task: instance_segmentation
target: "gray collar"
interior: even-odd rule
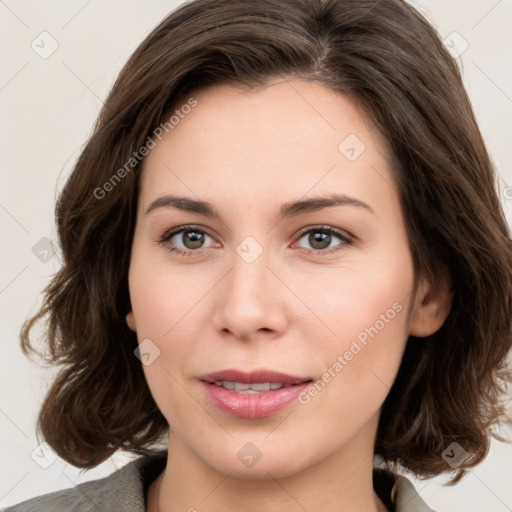
[[[146,493],[149,486],[165,467],[167,458],[167,451],[162,451],[154,454],[140,453],[144,456],[132,461],[110,475],[101,479],[85,482],[74,487],[33,498],[2,510],[6,512],[66,512],[72,511],[89,512],[110,512],[114,510],[126,512],[145,512]],[[421,498],[410,481],[406,477],[388,472],[387,477],[381,480],[379,495],[383,501],[395,507],[395,512],[434,512]],[[375,466],[374,471],[374,478],[385,475]]]

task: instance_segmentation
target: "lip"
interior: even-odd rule
[[[295,376],[264,369],[247,372],[231,369],[208,374],[200,377],[202,387],[212,404],[226,414],[233,416],[250,419],[265,418],[279,413],[294,402],[298,397],[312,382],[313,378]],[[265,382],[289,384],[291,387],[277,389],[254,394],[243,394],[233,390],[228,390],[213,383],[221,380],[248,384]]]
[[[258,369],[250,372],[246,372],[235,369],[226,369],[201,376],[199,379],[209,383],[213,383],[216,381],[228,381],[244,383],[253,383],[264,382],[290,384],[300,384],[312,380],[312,377],[304,377],[289,375],[276,371],[264,369]]]

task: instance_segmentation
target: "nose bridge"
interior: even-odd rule
[[[268,257],[269,253],[252,237],[247,237],[236,247],[232,262],[232,269],[230,277],[227,284],[229,288],[228,293],[228,299],[233,299],[238,306],[240,306],[247,311],[260,309],[269,304],[268,296],[269,276],[269,271],[267,267],[269,264]],[[239,301],[244,300],[245,306],[242,306]]]
[[[221,330],[228,330],[237,337],[244,338],[250,338],[252,334],[262,329],[269,330],[278,330],[283,327],[284,313],[280,303],[279,284],[267,266],[270,266],[269,253],[263,246],[252,237],[246,237],[235,249],[232,259],[231,270],[223,281],[222,292],[217,304],[216,319],[217,328]]]

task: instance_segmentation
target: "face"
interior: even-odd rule
[[[409,333],[428,335],[442,324],[438,306],[429,324],[427,283],[413,290],[414,272],[405,226],[388,154],[381,139],[346,97],[315,83],[281,80],[255,92],[227,86],[216,86],[194,95],[196,102],[146,157],[141,182],[129,277],[132,310],[126,318],[141,344],[146,379],[158,406],[170,424],[170,439],[178,451],[217,471],[254,477],[290,475],[333,457],[372,452],[380,409],[397,372]],[[241,374],[216,375],[211,380],[249,381],[248,373],[266,369],[270,374],[253,374],[252,382],[282,384],[287,375],[297,380],[284,388],[267,391],[230,390],[205,381],[212,373],[237,369]],[[247,456],[260,460],[251,466]]]

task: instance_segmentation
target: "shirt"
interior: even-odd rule
[[[157,453],[146,453],[108,476],[103,478],[82,483],[72,488],[62,490],[35,497],[13,506],[6,508],[1,512],[145,512],[147,495],[149,486],[165,468],[167,457],[167,451],[162,451]],[[374,489],[389,510],[396,512],[434,512],[421,498],[410,481],[405,477],[374,466],[373,473]]]

